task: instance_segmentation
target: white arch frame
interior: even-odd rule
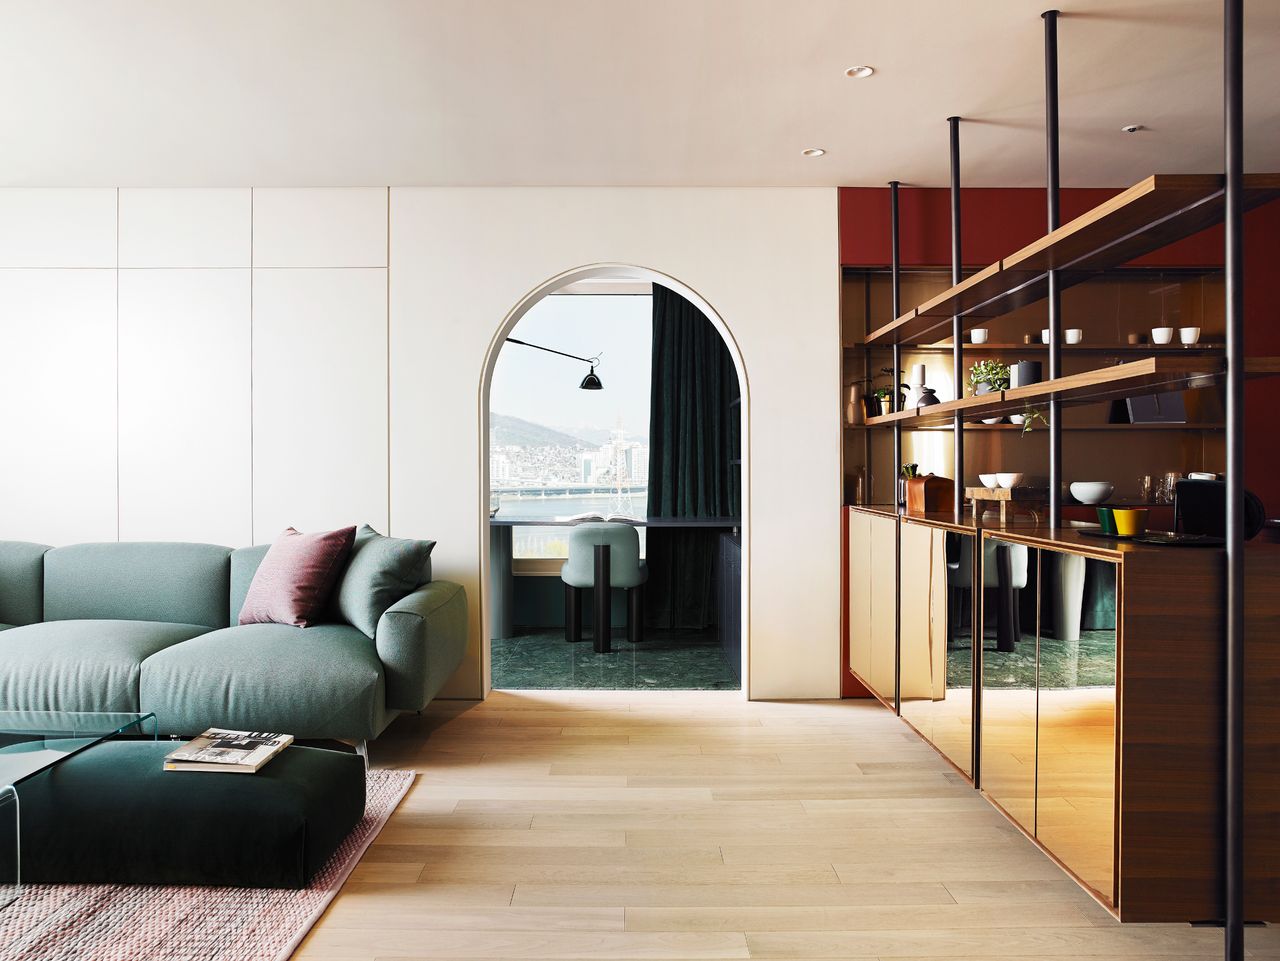
[[[618,263],[602,263],[571,268],[549,279],[526,294],[504,318],[489,343],[479,381],[478,402],[480,481],[482,489],[479,504],[481,515],[479,554],[481,561],[479,604],[482,657],[482,692],[486,699],[491,691],[491,636],[490,587],[491,569],[489,515],[490,472],[488,435],[489,425],[489,394],[497,358],[509,334],[528,311],[549,294],[578,281],[602,278],[657,283],[678,293],[696,306],[715,326],[728,348],[736,370],[740,385],[741,489],[741,535],[742,553],[741,602],[742,643],[741,690],[743,698],[750,699],[750,483],[749,380],[740,348],[727,323],[702,295],[678,279],[652,268]]]

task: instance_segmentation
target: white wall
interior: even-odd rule
[[[270,540],[286,524],[312,529],[367,521],[399,535],[436,538],[436,575],[463,582],[473,603],[470,655],[446,694],[476,697],[482,686],[479,630],[483,413],[480,384],[487,357],[508,315],[529,292],[567,270],[598,263],[632,264],[673,276],[699,294],[726,323],[746,367],[749,417],[749,633],[751,697],[838,697],[839,667],[839,447],[838,266],[834,189],[620,188],[335,188],[331,189],[0,190],[0,432],[5,437],[0,483],[0,537],[61,543],[95,539],[192,539],[237,544]]]
[[[758,698],[839,696],[839,478],[838,265],[835,191],[826,189],[394,188],[391,197],[391,350],[392,520],[396,530],[440,539],[438,571],[462,580],[475,597],[483,532],[480,498],[481,418],[478,386],[487,352],[506,315],[533,289],[566,270],[599,262],[648,267],[678,279],[700,294],[727,324],[746,365],[749,399],[749,635],[751,696]],[[479,678],[480,644],[473,643],[465,675],[452,691],[474,690]]]

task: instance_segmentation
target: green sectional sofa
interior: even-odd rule
[[[338,739],[362,743],[377,736],[398,713],[422,710],[459,666],[466,645],[467,609],[461,586],[431,579],[429,566],[422,584],[383,613],[372,638],[346,622],[304,628],[274,624],[237,625],[241,605],[267,546],[237,549],[190,543],[95,543],[53,548],[36,544],[0,541],[0,710],[154,712],[162,734],[192,736],[211,726],[286,732],[303,739]]]

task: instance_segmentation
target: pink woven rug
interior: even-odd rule
[[[415,775],[409,771],[369,771],[365,816],[305,890],[119,885],[30,885],[16,903],[0,911],[0,958],[4,961],[229,961],[283,961],[289,957],[326,908],[413,783]]]

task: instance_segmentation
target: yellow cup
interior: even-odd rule
[[[1143,533],[1146,528],[1148,509],[1144,508],[1132,509],[1115,508],[1112,512],[1116,529],[1116,533],[1122,536],[1132,536]]]

